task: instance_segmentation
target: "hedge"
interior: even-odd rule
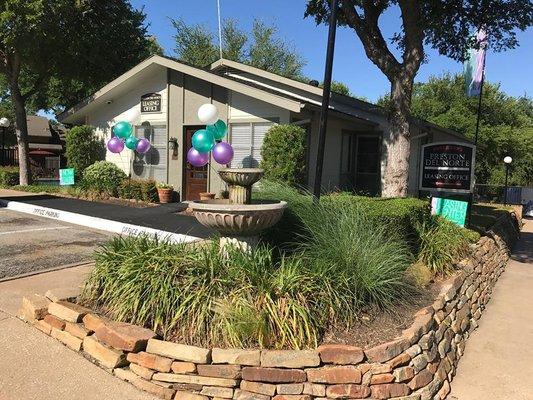
[[[0,186],[5,187],[11,186],[18,185],[19,181],[19,171],[18,167],[12,167],[8,166],[10,167],[0,167]]]
[[[119,197],[127,199],[132,199],[139,200],[147,202],[158,202],[158,196],[157,192],[156,183],[154,180],[140,180],[124,179],[118,189],[118,193]]]
[[[92,126],[85,125],[81,126],[76,126],[69,130],[66,135],[65,155],[67,159],[67,166],[70,168],[74,168],[76,177],[81,178],[86,168],[98,161],[104,160],[106,152],[104,142],[97,137]]]

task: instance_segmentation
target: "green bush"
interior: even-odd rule
[[[18,167],[0,167],[0,186],[5,187],[13,186],[18,185],[19,181],[19,171]]]
[[[376,257],[367,257],[368,266],[343,264],[311,263],[306,255],[273,257],[271,248],[260,246],[247,254],[231,248],[221,252],[217,242],[202,245],[174,244],[142,237],[115,237],[96,253],[96,265],[86,283],[81,301],[88,306],[104,309],[115,319],[151,327],[164,336],[186,343],[207,346],[219,346],[283,348],[314,348],[322,338],[326,330],[336,323],[343,327],[355,321],[360,306],[365,302],[384,299],[387,305],[394,296],[404,298],[409,289],[405,283],[396,282],[405,264],[403,256],[390,254],[386,261]],[[387,248],[387,238],[378,235],[372,240],[366,234],[360,245],[379,247],[375,240]],[[392,287],[394,294],[384,294]],[[367,269],[377,268],[372,274]]]
[[[66,135],[66,148],[65,153],[67,160],[67,164],[69,168],[74,168],[76,176],[78,179],[82,177],[86,168],[98,161],[104,160],[106,152],[104,142],[95,135],[94,129],[92,126],[84,125],[82,126],[76,126],[69,130]]]
[[[133,199],[141,201],[150,202],[157,202],[158,198],[156,184],[155,180],[140,180],[124,179],[121,183],[118,189],[118,196],[122,198],[129,199]]]
[[[126,174],[117,166],[111,162],[103,161],[99,161],[86,168],[83,177],[83,186],[88,189],[93,190],[99,193],[111,196],[116,196],[122,181],[126,178]]]
[[[383,225],[389,234],[393,234],[407,242],[415,253],[418,245],[417,232],[415,228],[415,223],[427,220],[430,215],[429,202],[413,198],[403,198],[391,199],[372,197],[357,196],[347,193],[335,193],[328,195],[322,196],[320,201],[325,207],[340,208],[357,208],[370,220],[370,225]],[[280,223],[264,234],[273,244],[287,248],[295,239],[294,232],[300,232],[302,228],[302,220],[297,215],[302,213],[302,208],[307,208],[312,202],[312,197],[309,193],[299,191],[278,182],[263,181],[255,194],[256,199],[277,200],[283,200],[287,202],[288,206]]]
[[[432,216],[428,220],[417,223],[416,228],[420,242],[418,254],[418,262],[424,264],[432,271],[434,275],[444,275],[453,270],[453,263],[468,253],[469,247],[469,243],[475,243],[479,238],[479,234],[473,231],[460,227],[449,221],[439,216]]]
[[[307,137],[306,132],[303,128],[293,125],[275,125],[268,130],[261,149],[261,166],[265,171],[265,178],[277,181],[281,181],[293,186],[302,183],[305,176],[306,157],[306,145]]]

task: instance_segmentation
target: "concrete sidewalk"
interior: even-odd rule
[[[479,327],[467,342],[465,353],[459,363],[456,376],[451,385],[450,399],[467,400],[533,400],[533,250],[533,220],[526,221],[520,239],[513,252],[512,259],[496,285],[492,297],[479,323]]]
[[[44,294],[48,289],[60,286],[67,288],[79,286],[92,267],[86,266],[47,273],[11,281],[0,283],[0,400],[93,400],[97,399],[116,400],[156,400],[156,398],[115,377],[64,346],[56,340],[49,337],[15,317],[23,296],[29,294]]]

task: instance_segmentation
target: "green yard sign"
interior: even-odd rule
[[[66,169],[60,169],[60,185],[74,185],[75,181],[74,174],[74,170],[73,168],[70,168]]]
[[[468,202],[464,201],[433,197],[432,200],[432,213],[437,215],[441,215],[448,220],[462,227],[466,226],[465,225],[468,206]]]

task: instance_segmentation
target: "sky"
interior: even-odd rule
[[[290,42],[307,61],[303,73],[310,78],[323,81],[327,34],[327,26],[317,26],[312,18],[304,18],[306,0],[220,0],[222,18],[232,18],[237,20],[240,27],[247,31],[251,28],[254,18],[258,17],[267,23],[274,23],[278,28],[279,36]],[[344,82],[355,95],[364,97],[371,101],[375,101],[390,90],[390,84],[378,68],[367,59],[362,46],[354,31],[348,28],[340,27],[337,34],[333,73],[333,79]],[[148,29],[150,34],[156,36],[168,55],[174,56],[174,31],[169,18],[182,18],[188,24],[201,23],[211,28],[213,32],[217,31],[217,13],[216,0],[131,0],[132,5],[137,8],[143,7],[150,25]],[[512,96],[532,95],[533,91],[533,80],[530,73],[533,56],[533,29],[519,33],[520,47],[503,53],[488,52],[486,64],[486,80],[495,83],[500,83],[503,91]],[[428,54],[428,62],[422,65],[415,81],[425,82],[432,75],[441,75],[446,72],[455,73],[462,73],[462,65],[448,58],[438,55],[433,49],[426,49]],[[386,37],[391,37],[394,32],[400,29],[400,18],[397,10],[392,10],[384,15],[381,20],[382,29]]]

